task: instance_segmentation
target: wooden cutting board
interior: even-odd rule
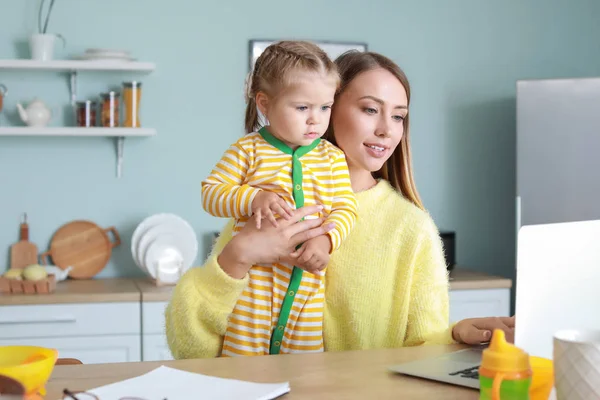
[[[119,235],[115,227],[111,227],[104,229],[91,221],[77,220],[68,223],[59,228],[52,238],[49,250],[41,255],[41,261],[44,265],[48,256],[52,258],[53,264],[63,269],[72,266],[69,277],[76,279],[87,279],[91,278],[101,271],[109,261],[112,253],[112,249],[121,243]],[[113,234],[115,241],[111,242],[109,232]]]
[[[20,225],[20,229],[19,242],[18,242],[11,246],[11,261],[10,268],[24,268],[29,265],[38,263],[38,250],[36,245],[29,241],[29,229],[27,221],[27,214],[24,214],[23,221]]]

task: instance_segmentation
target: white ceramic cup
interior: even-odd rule
[[[63,41],[63,45],[67,45],[64,39],[61,35],[51,34],[33,34],[30,38],[30,42],[31,58],[35,60],[42,61],[51,61],[54,57],[54,50],[56,39],[59,38]]]
[[[553,340],[553,356],[556,396],[557,400],[600,400],[600,330],[563,330],[556,333]]]

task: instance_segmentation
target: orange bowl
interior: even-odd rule
[[[0,374],[14,379],[21,383],[24,387],[27,395],[39,394],[45,396],[45,386],[52,372],[58,356],[58,351],[54,349],[34,346],[0,346]]]

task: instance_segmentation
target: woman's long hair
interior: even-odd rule
[[[387,179],[393,187],[399,191],[410,201],[420,208],[424,209],[414,181],[411,157],[409,127],[409,115],[403,120],[404,130],[403,137],[393,153],[380,170],[373,173],[373,177]],[[387,57],[373,52],[350,51],[341,55],[335,60],[341,79],[341,85],[336,94],[336,100],[353,80],[360,74],[367,71],[382,68],[388,71],[396,77],[406,90],[408,105],[410,104],[410,87],[408,79],[400,67]],[[337,145],[331,122],[324,138]],[[333,104],[333,112],[335,112],[336,103]]]

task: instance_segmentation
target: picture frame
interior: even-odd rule
[[[322,40],[306,40],[316,44],[324,50],[333,61],[340,55],[349,50],[368,51],[368,47],[367,43],[363,42],[328,41]],[[257,59],[268,46],[281,39],[276,40],[262,39],[251,39],[249,42],[249,57],[248,70],[251,72]]]

